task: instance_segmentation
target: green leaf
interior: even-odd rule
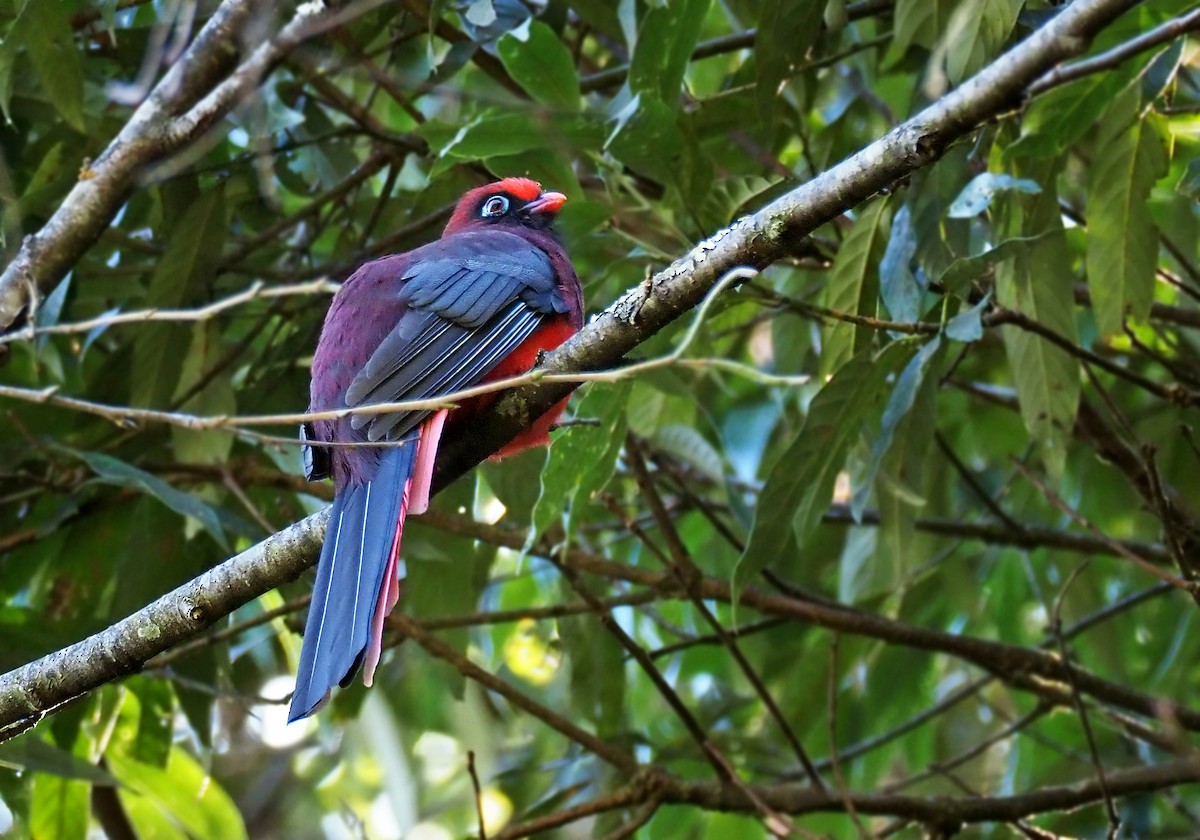
[[[68,272],[41,304],[37,311],[36,326],[42,328],[58,325],[71,283],[72,273]],[[43,335],[38,338],[38,347],[43,348],[49,340],[49,335]]]
[[[945,29],[955,4],[958,0],[897,0],[893,13],[894,27],[894,35],[885,63],[890,66],[902,57],[909,47],[915,45],[928,49],[932,49]]]
[[[432,539],[415,516],[406,523],[404,552],[407,574],[403,580],[401,606],[418,619],[435,618],[468,614],[476,611],[496,554],[496,547],[473,539],[440,532]],[[476,482],[469,480],[455,482],[436,496],[436,508],[448,511],[472,511],[475,507]],[[456,669],[439,666],[438,670],[455,697],[461,700],[465,687],[465,678]],[[455,628],[438,634],[462,653],[467,653],[470,637],[468,628]]]
[[[1165,48],[1157,53],[1146,69],[1142,76],[1142,99],[1146,102],[1152,102],[1164,93],[1175,79],[1181,64],[1185,39],[1180,38],[1175,40]]]
[[[1098,330],[1105,336],[1122,332],[1125,315],[1142,320],[1148,313],[1152,301],[1160,235],[1147,206],[1150,192],[1157,180],[1167,173],[1167,156],[1154,120],[1140,117],[1141,103],[1139,87],[1129,86],[1103,119],[1097,136],[1087,200],[1087,274]]]
[[[30,813],[31,835],[39,840],[86,840],[90,802],[90,787],[89,783],[47,774],[40,774],[34,777]]]
[[[213,369],[223,355],[220,329],[215,321],[200,321],[193,326],[191,343],[185,358],[173,401],[177,401]],[[218,429],[198,430],[173,426],[170,431],[173,449],[178,462],[195,464],[224,464],[233,448],[234,436],[231,432]],[[232,384],[226,375],[214,376],[198,393],[179,405],[181,411],[206,416],[231,416],[237,414],[237,403]]]
[[[564,651],[570,664],[570,704],[578,715],[591,722],[601,737],[611,737],[623,733],[624,703],[626,694],[625,651],[613,634],[602,630],[597,624],[596,616],[590,615],[563,616],[556,622]],[[579,599],[571,588],[563,584],[563,599]],[[597,589],[597,596],[604,594]]]
[[[8,770],[21,770],[38,774],[49,774],[64,778],[109,785],[116,784],[116,780],[104,770],[67,751],[44,740],[39,732],[29,732],[0,745],[0,768]]]
[[[1013,190],[1031,194],[1040,192],[1040,186],[1034,181],[1014,177],[1005,173],[996,173],[986,172],[978,175],[968,183],[950,205],[948,212],[950,218],[972,218],[990,207],[993,199],[998,192]]]
[[[894,429],[890,448],[881,463],[873,485],[880,520],[876,535],[874,558],[853,582],[842,581],[841,592],[853,584],[854,600],[890,592],[907,580],[929,554],[913,550],[921,536],[914,527],[917,515],[926,504],[925,489],[926,474],[929,469],[927,454],[937,426],[939,376],[925,375],[907,412]],[[937,359],[930,364],[936,374],[940,364]]]
[[[673,113],[679,106],[683,78],[711,0],[672,0],[672,2],[646,10],[639,24],[627,83],[630,91],[648,95],[667,105]]]
[[[47,97],[70,126],[81,133],[84,129],[83,112],[83,73],[80,50],[76,45],[66,4],[59,2],[35,2],[28,2],[9,35],[14,43],[23,44]]]
[[[170,241],[151,278],[146,303],[161,308],[176,308],[201,297],[200,287],[215,275],[226,231],[225,211],[221,188],[206,191],[190,203],[173,228]],[[164,406],[176,388],[188,345],[189,333],[170,323],[150,323],[140,327],[134,345],[131,379],[131,403],[136,406]]]
[[[113,773],[128,790],[120,790],[120,799],[127,805],[140,799],[142,808],[130,808],[130,816],[136,828],[143,828],[141,818],[149,811],[157,811],[194,840],[239,840],[247,837],[245,825],[234,801],[217,782],[195,759],[178,747],[172,750],[166,768],[149,765],[137,760],[120,748],[110,748],[106,756]],[[149,831],[142,831],[140,836],[150,836]],[[153,809],[146,809],[146,803],[153,804]]]
[[[1177,192],[1190,199],[1195,200],[1200,198],[1200,158],[1190,161],[1187,165],[1175,188]]]
[[[996,271],[997,300],[1004,306],[1023,313],[1073,343],[1079,340],[1074,316],[1073,279],[1056,189],[1048,188],[1041,195],[1025,198],[1013,193],[1006,198],[1006,227],[1019,232],[1038,231],[1042,234],[1026,248],[1016,253],[1012,261],[1000,263]],[[1080,369],[1078,359],[1040,336],[1013,326],[1004,326],[1002,333],[1024,423],[1054,482],[1061,481],[1065,465],[1066,443],[1073,427],[1080,394]],[[1046,177],[1037,178],[1042,184],[1052,184],[1056,162],[1033,163]]]
[[[952,13],[945,32],[935,51],[933,63],[942,67],[951,85],[956,85],[979,70],[1000,52],[1013,28],[1025,0],[963,0]]]
[[[594,383],[586,386],[582,398],[575,403],[575,415],[581,417],[594,417],[598,422],[597,427],[573,426],[559,433],[551,446],[545,467],[541,474],[541,491],[534,507],[529,540],[530,544],[565,512],[569,512],[565,525],[568,536],[580,512],[576,506],[588,504],[591,495],[608,483],[615,469],[617,459],[624,441],[628,421],[626,410],[632,385],[627,381],[613,385]]]
[[[137,490],[152,496],[179,514],[197,519],[224,549],[228,547],[218,514],[212,507],[193,496],[176,489],[157,477],[114,457],[101,453],[74,450],[64,446],[58,446],[60,450],[85,462],[100,479],[108,483]]]
[[[143,763],[158,767],[166,767],[172,745],[174,716],[174,694],[170,681],[136,674],[124,684],[137,696],[139,709],[137,733],[132,746],[132,757]]]
[[[841,245],[824,293],[823,305],[840,313],[875,316],[878,293],[878,262],[885,243],[884,211],[889,203],[885,197],[868,204]],[[822,328],[821,374],[827,375],[841,367],[851,357],[859,353],[873,339],[874,330],[831,319]]]
[[[542,113],[531,114],[485,111],[460,127],[431,120],[421,126],[419,133],[426,138],[439,157],[447,160],[434,168],[434,176],[458,161],[486,159],[535,151],[544,153],[549,144],[562,144],[568,147],[599,147],[604,136],[604,125],[596,115],[586,114],[561,115]]]
[[[537,101],[549,107],[571,111],[578,110],[581,101],[578,75],[569,49],[548,25],[529,17],[518,27],[502,36],[496,44],[501,61],[511,76]]]
[[[734,572],[734,586],[739,590],[756,574],[769,564],[787,556],[794,545],[801,550],[812,535],[829,505],[837,476],[866,419],[882,407],[884,384],[917,350],[917,341],[909,339],[891,343],[876,356],[868,349],[861,352],[840,369],[813,399],[804,426],[773,467],[759,496],[749,543]]]
[[[639,94],[633,97],[625,107],[616,114],[614,128],[604,143],[604,149],[630,168],[668,183],[677,179],[682,161],[685,139],[676,122],[674,112],[665,104],[652,96]]]
[[[652,439],[655,448],[690,465],[719,485],[724,481],[725,475],[724,461],[715,447],[693,425],[669,424],[655,430]]]
[[[763,4],[756,33],[754,49],[756,77],[756,91],[760,115],[767,117],[773,113],[782,82],[793,75],[796,67],[804,61],[806,54],[822,32],[821,19],[823,0],[767,0]]]
[[[861,522],[862,514],[866,506],[871,485],[874,481],[881,463],[890,450],[897,425],[906,417],[913,406],[931,363],[941,346],[941,336],[935,337],[924,345],[909,362],[898,378],[883,412],[879,434],[872,446],[871,457],[862,482],[852,498],[851,512],[856,521]]]
[[[1119,71],[1091,74],[1051,90],[1033,100],[1022,120],[1019,138],[1004,150],[1003,161],[1007,164],[1019,157],[1055,157],[1074,145],[1092,129],[1095,121],[1112,102],[1117,91],[1121,89],[1123,72]]]
[[[1027,237],[1016,237],[1004,240],[981,254],[956,259],[938,276],[936,281],[947,295],[963,293],[970,283],[983,276],[996,266],[1019,255],[1026,254],[1046,237],[1057,235],[1056,231],[1041,233]]]
[[[753,209],[753,205],[766,201],[764,196],[780,185],[780,179],[771,179],[755,175],[724,177],[711,183],[697,212],[699,222],[706,234],[728,225],[738,217]]]

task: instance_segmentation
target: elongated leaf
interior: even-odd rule
[[[914,522],[926,502],[925,496],[928,465],[928,453],[937,425],[939,359],[933,359],[909,409],[894,428],[891,446],[882,460],[874,482],[875,498],[880,520],[876,535],[875,558],[852,584],[856,599],[887,593],[906,580],[929,555],[913,550],[924,537],[915,530]],[[838,589],[845,591],[852,583],[844,580]]]
[[[189,392],[217,364],[223,353],[219,330],[214,322],[198,322],[192,329],[192,339],[182,369],[178,385],[173,396],[176,400]],[[221,464],[226,461],[233,447],[234,435],[230,432],[217,429],[199,430],[171,427],[172,446],[177,459],[184,463],[207,464]],[[210,416],[229,416],[237,414],[237,403],[232,384],[227,376],[215,376],[198,392],[180,405],[181,411]]]
[[[897,0],[894,11],[894,30],[893,43],[889,48],[887,63],[890,64],[901,58],[910,46],[915,45],[930,49],[937,43],[939,37],[946,27],[957,0]]]
[[[42,739],[40,733],[31,732],[0,745],[0,769],[21,770],[39,774],[49,774],[65,778],[110,785],[117,783],[109,773],[73,754]]]
[[[57,325],[71,284],[72,274],[68,273],[45,299],[39,308],[37,314],[37,327],[41,328]],[[43,335],[38,337],[37,343],[39,348],[44,348],[51,336]]]
[[[739,216],[765,201],[764,196],[780,184],[779,179],[770,179],[755,175],[723,178],[710,184],[702,204],[697,211],[699,221],[706,233],[726,226]]]
[[[626,682],[624,666],[626,652],[612,633],[600,631],[593,615],[565,616],[556,622],[560,638],[570,666],[571,704],[579,715],[590,722],[602,736],[609,737],[622,731],[623,707],[626,694]],[[563,585],[563,598],[579,598],[569,586]]]
[[[856,221],[842,244],[825,291],[823,305],[838,312],[859,315],[875,315],[878,292],[878,264],[885,240],[884,211],[887,205],[887,199],[880,199],[870,204]],[[831,321],[822,327],[821,371],[824,376],[838,369],[851,357],[860,352],[872,338],[874,331],[841,321]]]
[[[519,26],[501,37],[497,43],[498,54],[509,73],[535,100],[553,108],[576,111],[580,104],[579,80],[570,51],[550,27],[539,21],[529,18]]]
[[[1044,238],[1058,234],[1058,229],[1054,231],[1040,233],[1027,237],[1016,237],[1005,239],[989,249],[978,255],[956,259],[936,279],[946,294],[962,294],[971,282],[979,278],[999,264],[1020,255],[1026,255],[1031,248],[1035,248]]]
[[[170,242],[150,281],[147,303],[159,307],[178,307],[198,295],[198,284],[215,273],[226,231],[224,207],[221,189],[208,190],[190,203],[172,230]],[[131,378],[131,403],[136,406],[162,406],[176,387],[188,344],[189,332],[169,323],[150,323],[140,328],[135,342]]]
[[[683,76],[697,40],[711,0],[675,0],[647,9],[639,23],[628,79],[629,89],[636,93],[648,94],[664,103],[673,111],[679,107]]]
[[[1089,287],[1098,328],[1104,336],[1121,332],[1125,315],[1140,319],[1147,315],[1152,301],[1159,234],[1146,205],[1150,192],[1158,179],[1166,174],[1167,158],[1161,139],[1153,120],[1140,118],[1140,89],[1130,85],[1106,115],[1097,137],[1087,203],[1088,240],[1086,261]]]
[[[179,514],[196,518],[223,548],[228,547],[218,514],[212,507],[193,496],[178,490],[157,477],[114,457],[102,453],[72,450],[66,447],[58,447],[63,451],[85,462],[99,478],[109,483],[137,490],[152,496]]]
[[[822,32],[821,15],[824,0],[767,0],[763,3],[755,40],[756,90],[760,114],[766,116],[772,113],[781,83],[792,75],[795,67],[804,62],[806,53]]]
[[[172,750],[165,769],[137,761],[123,749],[110,749],[106,754],[112,773],[130,790],[119,793],[123,802],[143,798],[154,804],[156,810],[184,829],[189,836],[198,840],[239,840],[248,836],[235,802],[197,761],[180,748]]]
[[[66,4],[59,2],[38,2],[34,1],[26,4],[9,37],[17,44],[24,44],[29,58],[49,100],[72,128],[83,132],[83,73],[80,51],[75,42]]]
[[[893,220],[887,245],[880,262],[880,293],[892,320],[910,322],[919,319],[921,298],[924,291],[912,269],[911,263],[917,251],[917,244],[910,209],[907,203],[897,211]]]
[[[1000,52],[1013,28],[1024,0],[963,0],[951,16],[945,33],[935,52],[934,62],[941,65],[950,83],[955,86],[980,69]]]
[[[615,127],[604,144],[606,151],[631,168],[668,182],[672,181],[678,176],[686,141],[677,124],[674,113],[668,105],[650,95],[637,94],[615,117]]]
[[[551,449],[541,476],[541,490],[532,515],[531,542],[564,513],[568,513],[565,524],[568,535],[579,512],[573,509],[575,505],[586,505],[592,493],[602,488],[612,476],[624,439],[628,421],[626,412],[631,386],[627,381],[612,386],[596,382],[586,387],[584,395],[574,406],[579,416],[596,418],[599,422],[597,427],[574,426],[560,432]]]
[[[841,470],[850,446],[856,440],[865,419],[883,407],[884,384],[889,376],[905,364],[917,349],[915,340],[902,340],[888,345],[876,356],[866,349],[840,369],[813,400],[804,426],[774,466],[759,497],[749,543],[735,569],[734,584],[739,590],[754,575],[769,564],[782,559],[794,547],[802,548],[814,532],[831,500],[837,474]]]
[[[1190,199],[1195,200],[1200,197],[1200,159],[1195,159],[1187,164],[1181,177],[1175,187],[1176,191]]]
[[[897,426],[907,416],[915,401],[931,363],[941,346],[941,336],[936,336],[924,345],[909,362],[896,381],[883,412],[879,434],[872,446],[870,460],[862,483],[853,496],[851,511],[856,521],[860,521],[868,498],[870,486],[874,481],[881,462],[890,451]]]
[[[530,115],[508,112],[485,111],[465,125],[457,128],[432,120],[423,125],[420,132],[441,157],[447,159],[440,169],[435,166],[434,175],[462,160],[472,160],[537,151],[545,152],[548,142],[560,142],[567,145],[598,145],[604,135],[604,127],[600,119],[594,115]]]
[[[1175,40],[1164,49],[1157,53],[1142,76],[1142,101],[1150,102],[1158,98],[1175,79],[1181,64],[1185,39],[1180,38]]]
[[[156,767],[165,767],[171,750],[173,734],[174,693],[169,681],[138,675],[125,683],[137,696],[139,703],[139,717],[136,737],[132,746],[132,756],[137,760]]]
[[[1018,157],[1056,156],[1072,146],[1093,129],[1094,122],[1112,102],[1114,95],[1129,81],[1123,69],[1108,73],[1092,74],[1056,88],[1036,98],[1029,106],[1021,125],[1021,136],[1005,150],[1003,160],[1007,163]]]
[[[84,840],[87,836],[90,788],[88,783],[48,774],[39,774],[34,778],[30,817],[32,836],[41,840]]]
[[[1061,220],[1056,190],[1049,188],[1039,195],[1025,198],[1015,195],[1006,196],[1009,230],[1042,231],[1036,242],[1016,253],[1011,261],[999,263],[996,272],[997,298],[1002,305],[1020,311],[1072,342],[1079,340],[1074,315],[1071,264]],[[1054,481],[1060,480],[1064,470],[1066,440],[1073,427],[1080,391],[1078,359],[1038,335],[1008,325],[1001,329],[1024,422]],[[1051,185],[1055,162],[1039,162],[1031,166],[1043,175],[1036,180]]]
[[[496,554],[496,547],[467,537],[440,533],[431,540],[427,530],[420,526],[420,519],[415,517],[406,522],[403,556],[407,574],[402,584],[404,600],[415,619],[442,618],[476,611]],[[435,503],[438,508],[449,511],[473,510],[475,502],[476,484],[472,481],[459,481],[438,494]],[[437,671],[455,697],[463,699],[466,679],[455,669],[438,665]],[[463,653],[467,652],[470,636],[467,628],[456,628],[439,634]]]

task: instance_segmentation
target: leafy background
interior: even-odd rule
[[[389,653],[374,690],[347,689],[314,722],[283,728],[307,578],[241,608],[215,637],[156,659],[142,674],[75,701],[1,749],[0,834],[51,838],[454,837],[511,831],[545,818],[560,837],[764,837],[788,822],[769,807],[727,809],[715,801],[659,807],[644,785],[544,724],[550,710],[653,767],[684,779],[781,790],[816,770],[834,797],[791,820],[807,836],[914,836],[938,822],[901,807],[846,814],[850,793],[894,793],[913,801],[1014,795],[1195,755],[1195,716],[1140,710],[1026,673],[1019,658],[968,653],[974,639],[1053,650],[1115,685],[1186,705],[1200,688],[1194,601],[1179,584],[1196,579],[1198,451],[1191,429],[1200,392],[1197,116],[1193,3],[1163,0],[1132,9],[1096,39],[1092,71],[1049,83],[894,190],[855,209],[709,309],[681,363],[582,389],[552,449],[484,467],[441,494],[428,521],[409,528],[404,611],[461,656],[436,658],[409,640]],[[308,364],[332,284],[363,260],[435,238],[459,193],[494,176],[526,174],[570,195],[560,229],[595,310],[727,223],[838,162],[958,84],[1049,19],[1053,4],[1015,0],[626,0],[405,2],[349,5],[340,25],[294,49],[231,114],[183,152],[145,170],[114,221],[43,299],[26,329],[5,335],[0,384],[107,404],[203,415],[290,413],[306,405]],[[329,490],[300,482],[297,447],[252,435],[110,419],[37,402],[8,391],[0,443],[0,670],[15,667],[100,629],[323,504]],[[217,5],[213,2],[18,0],[0,6],[2,242],[9,256],[48,219]],[[1200,829],[1194,790],[1174,779],[1114,802],[1126,836],[1191,836]],[[966,836],[1099,836],[1113,823],[1103,802],[1072,810],[1052,800],[1026,821],[994,818],[963,829]],[[833,618],[731,605],[730,587],[833,608]],[[465,678],[461,653],[538,705],[533,713]],[[241,46],[279,29],[287,9],[263,3]],[[1174,20],[1173,36],[1113,56],[1109,51]],[[671,352],[687,323],[644,345],[645,359]],[[935,644],[905,633],[912,626],[941,632]],[[587,560],[562,566],[562,544]]]

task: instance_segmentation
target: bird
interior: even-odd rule
[[[509,177],[468,191],[457,203],[439,239],[408,252],[375,259],[359,267],[337,290],[325,318],[311,366],[310,413],[438,396],[530,371],[544,351],[554,349],[583,327],[584,300],[580,281],[552,225],[567,197],[524,177]],[[423,513],[428,508],[431,479],[441,438],[471,434],[471,421],[498,398],[494,392],[463,400],[457,408],[356,414],[301,424],[304,468],[308,480],[333,478],[335,492],[306,623],[288,722],[308,717],[326,703],[334,685],[349,686],[361,665],[364,683],[370,687],[380,657],[383,623],[400,598],[400,549],[406,516]],[[549,431],[567,406],[565,398],[492,456],[495,460],[549,442]],[[325,446],[344,443],[387,444],[371,446]]]

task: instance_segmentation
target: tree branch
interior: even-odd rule
[[[31,296],[57,282],[105,231],[137,183],[138,176],[149,165],[167,158],[185,148],[238,105],[294,47],[342,19],[343,15],[320,4],[304,3],[276,36],[253,48],[254,34],[262,28],[257,19],[270,15],[273,5],[259,0],[224,0],[180,59],[173,65],[101,155],[88,165],[88,176],[78,181],[47,223],[37,233],[26,237],[17,254],[0,275],[0,332],[8,328],[31,302]],[[242,45],[242,63],[234,68],[238,45]],[[355,13],[366,6],[355,4]]]

